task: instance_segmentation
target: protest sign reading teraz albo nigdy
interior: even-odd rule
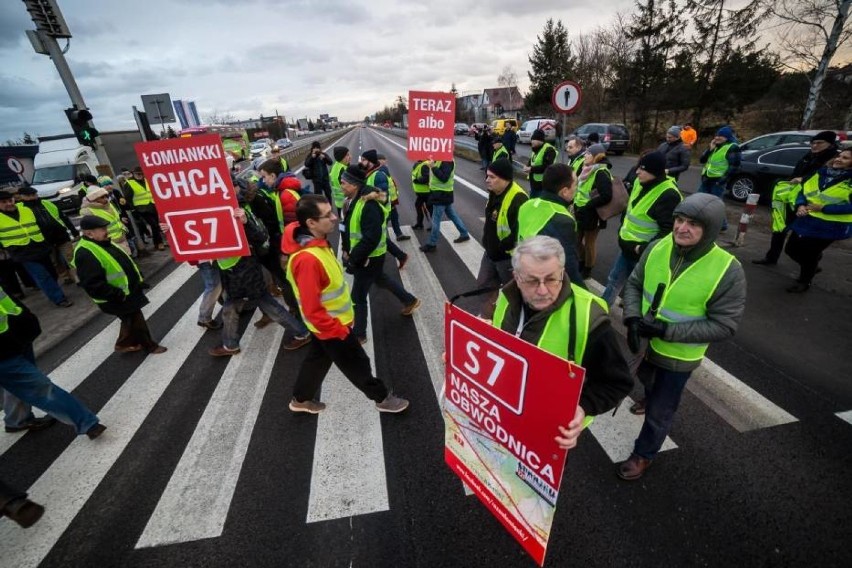
[[[452,93],[434,92],[409,91],[409,100],[408,141],[407,156],[409,160],[431,159],[436,160],[453,160],[454,138],[455,97]]]
[[[543,564],[565,462],[566,452],[558,447],[554,439],[558,432],[557,426],[565,426],[573,418],[579,399],[585,370],[492,326],[454,306],[446,305],[445,332],[447,357],[444,405],[446,462],[538,563]]]
[[[204,260],[246,255],[250,254],[243,227],[233,216],[238,204],[225,159],[221,139],[217,134],[188,137],[135,144],[135,149],[161,219],[169,226],[168,236],[174,258],[178,261]]]

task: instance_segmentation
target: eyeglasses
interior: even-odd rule
[[[316,220],[325,219],[329,219],[336,216],[336,215],[333,211],[329,211],[329,212],[323,215],[317,216],[312,219]]]
[[[543,279],[527,277],[520,275],[517,276],[517,280],[520,286],[536,289],[543,285],[549,289],[557,288],[564,280],[564,271],[557,276],[553,275],[548,276]]]

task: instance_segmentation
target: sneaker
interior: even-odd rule
[[[313,414],[317,414],[326,408],[326,404],[318,401],[309,400],[302,402],[297,401],[295,398],[291,398],[289,405],[289,409],[293,412],[299,412]]]
[[[197,326],[203,327],[210,330],[217,330],[223,328],[223,323],[212,320],[208,322],[200,322],[202,321],[197,322]]]
[[[208,351],[209,355],[216,357],[229,356],[235,355],[240,353],[240,348],[230,349],[224,346],[225,345],[222,345],[212,348]]]
[[[425,227],[421,224],[416,224],[411,227],[411,228],[417,230],[421,230]]]
[[[403,234],[396,237],[396,240],[399,241],[403,241],[410,240],[412,236]]]
[[[87,430],[86,435],[89,439],[93,440],[99,437],[105,431],[107,427],[100,423],[98,423],[93,426]]]
[[[306,345],[312,341],[312,337],[309,333],[303,336],[297,336],[287,343],[282,346],[286,350],[296,350]]]
[[[70,301],[72,300],[65,298],[67,299],[64,299],[60,302],[56,304],[59,307],[67,308],[72,306],[74,301]]]
[[[470,240],[470,235],[463,235],[465,236],[460,236],[452,242],[457,243],[462,243]]]
[[[429,243],[422,245],[419,250],[425,253],[427,253],[432,252],[436,250],[436,245],[428,244]]]
[[[273,320],[264,313],[259,320],[254,323],[254,327],[261,329],[269,325]]]
[[[44,429],[49,427],[56,423],[56,419],[53,417],[48,415],[42,417],[36,418],[33,420],[20,426],[5,426],[5,432],[10,433],[14,433],[29,430],[35,431]]]
[[[165,353],[168,349],[163,346],[159,345],[148,351],[149,354],[156,355]]]
[[[406,264],[409,258],[408,254],[406,254],[399,260],[398,261],[398,270],[402,270]]]
[[[415,300],[409,304],[404,307],[401,312],[401,315],[406,316],[410,316],[420,307],[421,303],[420,299],[415,298]]]
[[[634,404],[629,407],[629,412],[635,415],[644,415],[646,410],[646,400],[645,399],[634,402]]]
[[[392,393],[389,393],[385,399],[381,402],[376,403],[376,407],[379,412],[392,413],[400,413],[407,409],[409,405],[409,401],[405,399],[398,397]]]

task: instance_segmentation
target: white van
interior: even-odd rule
[[[39,197],[51,201],[63,211],[77,212],[80,207],[80,200],[77,181],[82,174],[97,176],[97,167],[99,163],[94,151],[90,147],[81,145],[76,138],[73,136],[39,141],[39,150],[34,159],[34,172],[31,184],[38,192]]]
[[[518,132],[518,143],[526,144],[530,144],[530,140],[533,133],[536,129],[542,129],[545,134],[545,140],[553,143],[556,139],[556,120],[539,117],[536,117],[524,122]]]

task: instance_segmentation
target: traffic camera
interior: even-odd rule
[[[95,140],[99,133],[96,129],[89,124],[93,117],[89,110],[83,109],[70,108],[65,110],[67,116],[76,137],[81,144],[95,148],[96,143]]]

